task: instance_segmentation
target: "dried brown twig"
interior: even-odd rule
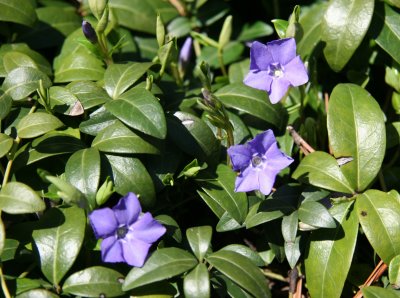
[[[292,126],[287,126],[287,129],[291,135],[295,143],[305,155],[307,155],[315,151],[297,132]]]

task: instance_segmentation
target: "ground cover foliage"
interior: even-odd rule
[[[119,0],[102,1],[24,0],[0,0],[0,168],[2,176],[0,195],[0,247],[2,296],[7,297],[260,297],[400,297],[400,120],[400,2],[395,0],[268,1],[212,0]],[[254,41],[280,43],[284,39],[292,44],[298,67],[305,67],[309,82],[296,84],[295,73],[285,87],[290,87],[283,98],[268,99],[274,84],[259,91],[243,83],[250,70],[250,47]],[[290,161],[268,177],[274,182],[272,191],[258,185],[250,190],[235,186],[247,171],[226,152],[251,148],[249,144],[267,152],[266,161],[254,154],[248,167],[256,167],[272,161],[274,153],[281,151]],[[268,151],[274,139],[261,149],[257,145],[261,137],[275,135],[279,149]],[[269,75],[275,80],[285,77],[286,63],[282,65],[275,63]],[[105,241],[117,249],[107,256]]]

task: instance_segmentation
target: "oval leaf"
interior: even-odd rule
[[[0,194],[0,209],[7,213],[12,214],[21,214],[37,212],[45,210],[45,205],[42,199],[38,196],[36,192],[28,186],[22,183],[18,182],[9,182],[1,189]]]
[[[33,7],[33,1],[27,0],[0,0],[0,20],[3,21],[17,23],[28,26],[33,26],[37,18],[34,5]]]
[[[196,227],[190,228],[186,230],[186,235],[190,246],[193,252],[200,262],[202,262],[204,256],[209,248],[211,240],[212,234],[212,230],[211,226],[202,226],[200,227]]]
[[[124,293],[122,290],[122,285],[123,275],[116,271],[109,268],[98,266],[94,266],[75,273],[69,276],[65,281],[63,285],[63,292],[79,296],[90,297],[99,297],[103,296],[108,297],[122,296]]]
[[[18,136],[21,138],[33,138],[39,136],[48,132],[56,129],[64,125],[58,118],[50,114],[42,112],[37,112],[35,113],[29,114],[22,118],[18,124],[17,127]]]
[[[315,227],[330,228],[335,228],[336,226],[335,222],[331,215],[325,207],[320,203],[312,201],[306,201],[301,204],[297,214],[299,218],[302,222]]]
[[[385,152],[386,137],[384,119],[383,113],[375,99],[364,89],[354,84],[339,84],[333,90],[330,98],[327,119],[327,124],[330,144],[335,157],[350,157],[354,159],[347,163],[340,168],[352,187],[358,192],[365,190],[375,178],[381,167]]]
[[[356,206],[358,217],[364,232],[373,248],[382,260],[388,265],[393,257],[400,254],[400,204],[394,195],[375,190],[369,190],[364,193],[357,196],[356,202]]]
[[[5,134],[1,134],[0,132],[0,157],[2,157],[6,155],[9,152],[13,145],[14,141],[12,138]]]
[[[86,222],[86,217],[83,209],[76,207],[70,207],[68,208],[52,208],[40,219],[40,228],[34,231],[32,235],[39,257],[41,270],[48,280],[57,285],[71,267],[79,253],[84,238]]]
[[[209,274],[206,266],[204,263],[200,263],[188,274],[184,277],[184,291],[185,297],[192,298],[206,298],[210,297],[210,285]]]
[[[266,281],[263,275],[257,266],[256,266],[246,257],[234,252],[226,250],[221,250],[208,256],[206,259],[211,265],[226,276],[255,297],[271,297],[271,293],[266,285]]]
[[[142,268],[133,268],[128,274],[123,285],[123,290],[126,291],[132,289],[155,282],[170,278],[177,275],[185,272],[193,268],[197,264],[197,260],[189,253],[181,249],[172,247],[170,248],[163,248],[156,251],[151,255]]]
[[[362,291],[363,297],[368,298],[399,298],[400,296],[398,292],[389,288],[383,288],[375,286],[368,286],[370,287],[366,287],[362,288]]]
[[[392,259],[389,265],[388,274],[389,272],[389,280],[393,288],[398,289],[400,288],[400,255],[398,255]]]
[[[328,297],[330,298],[341,297],[342,290],[351,264],[357,238],[358,230],[358,220],[354,210],[352,210],[352,202],[335,205],[331,209],[331,213],[337,221],[337,227],[334,229],[317,230],[312,233],[309,248],[306,254],[305,264],[307,280],[307,286],[312,297]]]

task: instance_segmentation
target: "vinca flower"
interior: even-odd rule
[[[296,56],[296,44],[294,38],[286,38],[269,42],[265,45],[256,41],[252,43],[250,51],[250,70],[244,80],[244,84],[257,89],[263,90],[268,92],[271,103],[275,104],[283,98],[290,86],[299,86],[308,82],[308,75],[305,66],[301,60],[300,56]]]
[[[90,223],[94,231],[96,238],[102,238],[101,249],[102,260],[109,263],[124,262],[132,266],[141,267],[145,261],[150,247],[155,242],[166,232],[166,228],[156,221],[149,212],[141,214],[141,206],[136,195],[130,192],[126,196],[121,198],[117,205],[112,208],[103,208],[95,210],[89,215]]]
[[[179,54],[179,58],[178,62],[180,71],[184,72],[186,68],[189,63],[191,57],[192,49],[192,39],[191,37],[187,37],[183,45]]]
[[[258,190],[266,196],[270,193],[278,173],[293,162],[292,158],[286,155],[278,148],[276,140],[272,130],[268,130],[259,134],[252,140],[243,145],[235,145],[228,148],[228,152],[234,170],[240,172],[235,181],[235,192],[245,192],[254,190]]]

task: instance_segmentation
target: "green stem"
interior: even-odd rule
[[[103,56],[103,58],[107,65],[109,65],[113,64],[113,60],[111,56],[110,56],[108,51],[107,42],[104,34],[102,32],[100,35],[99,33],[98,43]]]
[[[2,269],[2,266],[0,266],[0,273],[1,285],[3,293],[5,298],[11,298],[11,296],[8,289],[4,276]]]
[[[265,270],[262,271],[265,276],[271,279],[279,280],[280,281],[284,282],[288,282],[286,278],[279,274],[274,273],[270,271],[263,271]]]
[[[224,64],[223,57],[223,49],[221,48],[222,49],[218,49],[218,58],[222,74],[224,75],[222,76],[227,76],[227,71]]]

